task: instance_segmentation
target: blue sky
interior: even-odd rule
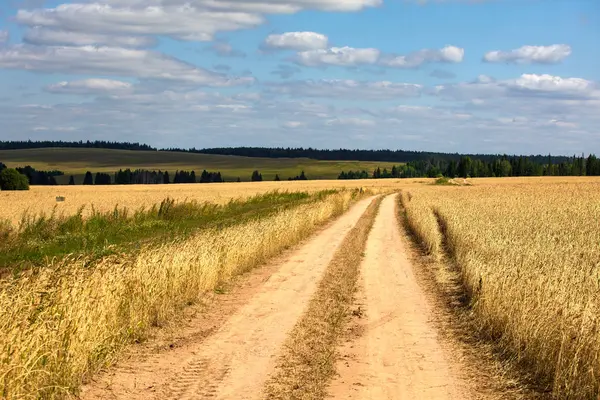
[[[0,6],[0,139],[122,140],[143,142],[162,147],[263,146],[308,146],[324,148],[385,148],[439,151],[525,154],[538,153],[566,154],[600,152],[600,3],[596,0],[81,0],[76,1],[6,0]]]

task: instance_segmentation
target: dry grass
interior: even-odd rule
[[[131,342],[143,340],[152,326],[159,326],[176,317],[184,306],[194,302],[232,277],[257,265],[304,238],[326,221],[347,209],[356,193],[347,191],[261,219],[222,229],[203,231],[185,240],[168,243],[158,247],[149,247],[135,255],[109,256],[90,267],[90,261],[84,257],[59,261],[20,277],[0,282],[0,396],[7,399],[24,398],[39,398],[50,399],[66,397],[76,392],[82,381],[100,368],[113,362],[123,347]]]
[[[303,399],[312,400],[325,398],[327,385],[335,373],[335,365],[338,357],[337,346],[350,316],[349,309],[353,303],[362,258],[368,236],[374,221],[382,199],[381,197],[374,200],[353,229],[348,233],[327,269],[314,297],[309,304],[308,309],[291,332],[277,366],[277,370],[266,384],[264,397],[268,399]]]
[[[460,278],[473,311],[479,332],[492,341],[508,358],[534,376],[539,384],[551,391],[554,398],[577,399],[597,399],[600,392],[600,274],[600,180],[592,178],[562,179],[472,180],[473,186],[455,187],[422,187],[409,190],[403,197],[409,226],[431,254],[438,257],[447,252],[459,268]]]
[[[384,179],[386,180],[328,181],[297,181],[241,183],[205,184],[138,185],[86,186],[57,186],[51,187],[35,186],[29,191],[10,192],[0,191],[0,220],[7,220],[14,225],[18,224],[23,214],[37,215],[41,213],[49,214],[56,207],[57,214],[75,215],[82,206],[84,215],[89,215],[94,207],[98,212],[110,212],[117,206],[135,210],[141,207],[150,207],[169,197],[177,201],[191,200],[221,204],[235,198],[245,198],[275,190],[286,191],[304,191],[313,192],[330,189],[359,188],[373,189],[377,192],[418,185],[426,179],[411,180]],[[67,201],[56,203],[56,196],[65,196]]]

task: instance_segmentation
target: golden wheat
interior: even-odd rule
[[[103,212],[111,211],[117,206],[133,210],[143,207],[150,207],[169,197],[177,201],[192,200],[222,204],[236,198],[245,198],[275,190],[315,192],[328,189],[361,188],[372,189],[378,192],[414,185],[423,180],[408,180],[387,179],[383,180],[294,181],[209,184],[134,185],[86,186],[33,186],[30,191],[0,191],[0,220],[7,220],[16,226],[25,212],[31,215],[48,214],[56,207],[57,214],[74,215],[83,205],[84,215],[88,215],[93,209]],[[64,202],[55,202],[58,196],[66,197]]]
[[[473,180],[474,186],[452,187],[431,186],[413,189],[403,197],[408,223],[416,235],[432,254],[439,256],[445,249],[455,260],[482,332],[492,339],[519,364],[527,368],[560,399],[596,399],[600,391],[600,236],[600,180],[591,177],[569,180],[516,179],[499,181]]]
[[[13,278],[0,283],[0,395],[4,398],[60,398],[75,392],[85,377],[113,361],[123,346],[133,341],[143,339],[151,326],[159,326],[176,315],[183,306],[198,301],[205,292],[215,289],[220,283],[257,265],[310,234],[316,227],[347,209],[356,192],[345,191],[328,197],[315,203],[303,205],[266,218],[219,230],[203,231],[185,240],[147,248],[135,255],[110,256],[90,266],[93,261],[83,258],[62,260],[19,278]]]

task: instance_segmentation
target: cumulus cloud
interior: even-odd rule
[[[241,30],[255,27],[265,22],[264,14],[293,13],[306,9],[349,12],[358,11],[366,7],[378,6],[382,0],[265,0],[252,2],[232,0],[228,1],[214,0],[108,0],[103,3],[63,4],[49,9],[19,10],[16,19],[19,23],[34,27],[41,27],[85,33],[125,35],[163,35],[182,40],[199,41],[211,41],[217,32]]]
[[[132,92],[133,86],[131,83],[121,81],[104,79],[86,79],[88,80],[73,81],[69,82],[65,81],[50,85],[45,88],[45,90],[51,93],[60,94],[95,95],[110,94],[123,94]]]
[[[19,10],[15,19],[21,24],[73,31],[85,33],[96,33],[124,35],[164,35],[183,40],[204,41],[210,41],[216,32],[223,31],[230,31],[255,27],[264,22],[264,17],[258,14],[243,12],[234,12],[214,11],[198,8],[188,4],[173,6],[153,6],[141,8],[120,8],[105,4],[63,4],[53,9]]]
[[[146,48],[156,45],[156,39],[146,36],[126,36],[75,32],[71,31],[48,29],[36,27],[27,31],[22,38],[24,42],[37,45],[55,45],[78,46],[92,45],[95,46],[105,45],[117,47]]]
[[[2,44],[8,42],[10,35],[8,31],[0,30],[0,44]]]
[[[282,34],[270,34],[265,40],[264,47],[274,49],[291,50],[302,51],[324,49],[328,47],[328,36],[314,32],[287,32]]]
[[[334,47],[327,49],[319,49],[299,52],[294,59],[298,64],[311,67],[315,67],[331,65],[336,66],[351,66],[375,64],[379,58],[380,52],[378,49],[370,48],[355,48],[347,47]]]
[[[463,61],[464,55],[464,49],[454,46],[447,46],[439,50],[431,49],[425,49],[414,52],[407,55],[386,55],[381,59],[380,63],[385,66],[396,68],[417,68],[426,63],[436,62],[451,63],[459,63]]]
[[[25,45],[16,45],[0,49],[0,68],[6,68],[32,70],[54,73],[92,74],[101,75],[125,76],[211,86],[228,86],[253,83],[253,79],[248,77],[242,78],[230,78],[195,66],[153,51],[106,47],[83,46],[79,47],[41,47]]]
[[[367,7],[379,6],[382,2],[381,0],[260,0],[256,1],[222,0],[104,0],[110,4],[125,7],[156,6],[160,6],[172,4],[190,4],[197,7],[203,7],[220,10],[239,10],[251,12],[270,13],[274,14],[281,13],[291,13],[306,9],[312,9],[324,11],[335,11],[348,12],[359,11]]]
[[[490,63],[507,63],[528,64],[532,63],[547,64],[553,64],[560,63],[570,55],[572,51],[570,46],[565,44],[556,44],[549,46],[524,46],[518,49],[507,51],[490,51],[484,55],[483,60]]]
[[[507,97],[542,97],[558,99],[600,99],[600,90],[597,83],[580,78],[565,78],[549,75],[524,74],[518,78],[498,81],[490,77],[482,75],[472,82],[453,85],[440,85],[435,88],[434,93],[442,97],[459,100]]]
[[[417,84],[399,83],[384,81],[367,82],[363,81],[347,80],[307,80],[284,83],[271,83],[268,88],[271,92],[288,95],[294,97],[299,96],[329,98],[341,98],[349,100],[389,100],[399,98],[417,97],[421,94],[422,86]]]

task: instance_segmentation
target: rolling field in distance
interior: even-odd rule
[[[220,171],[226,181],[234,181],[239,177],[244,181],[249,181],[252,171],[259,170],[265,180],[273,180],[277,173],[282,180],[299,175],[303,169],[309,179],[336,179],[341,171],[358,170],[365,170],[370,173],[378,167],[390,169],[395,163],[354,161],[326,161],[298,158],[292,159],[256,158],[159,151],[138,151],[103,149],[50,148],[40,149],[8,150],[0,150],[0,161],[12,168],[30,165],[39,170],[59,170],[64,172],[65,176],[57,177],[58,184],[67,184],[69,175],[75,175],[77,185],[82,182],[86,171],[112,173],[121,169],[129,169],[167,170],[171,175],[177,170],[194,170],[198,175],[203,170]]]

